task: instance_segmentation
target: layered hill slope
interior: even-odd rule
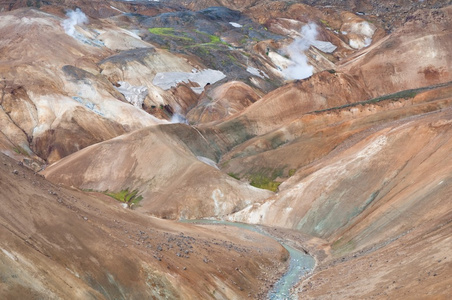
[[[276,242],[261,235],[231,229],[227,231],[218,227],[213,230],[193,225],[183,224],[151,218],[121,207],[115,200],[107,196],[83,193],[53,185],[1,153],[0,160],[0,185],[2,191],[0,219],[0,274],[0,295],[2,299],[46,298],[53,299],[81,298],[86,299],[150,298],[195,299],[215,297],[219,299],[244,298],[251,297],[259,300],[265,295],[277,274],[283,270],[287,255],[285,249]]]
[[[70,186],[106,192],[118,192],[122,190],[137,190],[144,198],[137,209],[159,217],[175,219],[184,218],[194,219],[209,216],[220,217],[239,210],[256,201],[264,199],[270,196],[271,192],[252,187],[245,183],[232,178],[218,169],[213,161],[215,153],[208,146],[202,135],[195,129],[183,124],[175,124],[150,127],[86,148],[54,164],[42,172],[49,180]],[[189,140],[188,145],[182,142],[183,135]]]
[[[370,97],[366,89],[351,77],[343,73],[332,73],[326,71],[315,74],[306,80],[292,82],[266,95],[259,101],[248,107],[242,112],[231,117],[223,122],[199,126],[200,130],[210,136],[214,142],[220,145],[228,151],[233,147],[244,142],[251,137],[264,134],[274,130],[297,119],[304,114],[313,111],[320,110],[356,102]]]
[[[283,271],[286,251],[268,239],[229,228],[216,227],[217,232],[154,218],[179,219],[212,218],[264,225],[268,231],[315,256],[318,264],[311,277],[299,283],[293,291],[301,298],[365,298],[406,297],[415,293],[423,297],[446,297],[451,294],[450,225],[451,221],[449,153],[452,149],[451,7],[439,1],[416,2],[411,9],[396,1],[393,11],[383,12],[384,2],[334,1],[328,6],[311,6],[297,1],[93,1],[86,5],[90,24],[78,24],[64,32],[64,9],[73,4],[63,1],[37,9],[21,9],[0,13],[1,61],[0,151],[39,170],[44,163],[51,164],[41,173],[58,187],[2,157],[0,186],[7,192],[1,199],[7,208],[0,215],[5,237],[0,257],[6,278],[0,290],[6,296],[40,295],[48,288],[55,298],[79,297],[108,298],[243,298],[249,295],[262,299],[274,274]],[[302,68],[304,76],[294,77],[286,70]],[[130,204],[125,209],[107,194]],[[435,7],[408,14],[415,7]],[[229,262],[220,267],[213,263],[220,260]],[[245,264],[246,272],[233,264]],[[103,256],[111,248],[116,254]],[[18,0],[12,7],[26,5]],[[344,11],[344,7],[361,11]]]
[[[251,136],[263,134],[282,126],[281,122],[288,123],[298,118],[305,113],[370,99],[405,90],[424,87],[451,81],[449,63],[451,56],[448,50],[452,32],[448,23],[452,12],[450,6],[437,11],[422,11],[415,15],[412,20],[397,31],[369,47],[360,51],[348,60],[338,64],[337,72],[332,70],[317,73],[306,80],[289,84],[268,94],[264,98],[231,119],[216,125],[215,133],[226,131],[223,140],[231,136]],[[245,140],[235,137],[231,143],[241,143]],[[382,69],[387,67],[392,70],[390,74]],[[422,24],[427,24],[425,30],[421,30]],[[237,133],[237,128],[245,128]],[[424,53],[427,48],[430,52]]]
[[[116,136],[128,131],[159,123],[159,120],[129,104],[110,82],[100,75],[99,68],[96,63],[100,57],[105,57],[113,54],[109,48],[98,46],[101,42],[93,36],[95,32],[86,30],[83,35],[74,30],[78,35],[71,36],[65,33],[62,24],[63,20],[55,16],[31,9],[23,9],[0,15],[0,30],[2,38],[1,51],[1,72],[2,132],[5,138],[15,146],[21,154],[36,155],[49,162],[53,162],[88,145]]]
[[[452,15],[452,9],[450,6],[439,10],[421,10],[412,15],[404,25],[393,33],[362,52],[356,54],[356,58],[349,58],[346,63],[342,63],[338,69],[356,77],[363,81],[364,85],[376,96],[392,93],[403,90],[422,87],[452,80],[450,69],[451,60],[450,49],[452,41],[452,36],[450,16]]]
[[[191,124],[206,123],[223,119],[236,114],[240,112],[255,102],[260,99],[258,93],[249,86],[241,82],[235,81],[231,81],[215,88],[206,90],[204,94],[200,96],[199,102],[197,106],[191,109],[187,115],[187,119]]]
[[[405,176],[398,177],[404,168],[411,177],[424,161],[439,150],[432,146],[438,141],[438,147],[448,148],[444,134],[448,134],[449,106],[452,100],[451,87],[448,86],[420,93],[413,98],[400,100],[384,100],[377,103],[365,103],[343,108],[334,109],[305,116],[301,122],[294,122],[286,131],[287,137],[291,131],[299,137],[274,150],[262,151],[258,154],[249,154],[243,158],[236,158],[229,161],[229,165],[243,166],[245,161],[251,164],[266,164],[266,168],[292,168],[298,171],[280,186],[278,195],[260,207],[238,213],[237,217],[243,214],[244,219],[252,220],[301,230],[320,237],[330,237],[345,227],[352,226],[354,217],[360,218],[364,210],[369,208],[373,202],[386,197],[383,192],[387,188],[393,189],[393,184],[408,180]],[[442,178],[436,164],[426,164],[433,169],[429,172],[424,170],[421,174],[429,173],[440,182],[446,178]],[[413,196],[400,195],[402,200],[415,200]],[[413,162],[418,155],[425,155],[424,159],[420,158],[418,163]],[[420,191],[419,186],[415,185],[412,190]],[[429,153],[427,145],[433,147]],[[302,133],[293,129],[303,129]],[[279,218],[282,213],[286,218]],[[426,183],[420,186],[431,186]],[[424,201],[430,201],[427,196]],[[277,162],[274,157],[280,158]],[[406,170],[409,165],[412,169]],[[419,182],[420,178],[413,181]],[[319,142],[319,136],[323,142]]]
[[[449,280],[452,260],[448,255],[452,206],[449,200],[451,191],[447,183],[450,179],[451,167],[447,164],[451,151],[451,118],[452,88],[448,86],[428,91],[406,100],[384,100],[378,103],[361,104],[308,115],[298,122],[292,123],[293,127],[266,137],[256,138],[253,145],[262,145],[264,140],[281,136],[283,131],[288,138],[290,129],[302,129],[297,138],[273,150],[249,146],[245,157],[234,157],[227,163],[226,170],[236,170],[236,176],[253,179],[258,174],[270,178],[277,169],[281,177],[292,176],[279,186],[279,192],[261,204],[256,204],[230,216],[228,220],[289,228],[328,240],[330,257],[323,262],[315,275],[300,285],[299,297],[328,298],[334,295],[348,298],[375,297],[408,297],[414,292],[421,297],[443,297],[451,293]],[[253,154],[254,149],[262,150],[260,154]]]
[[[238,114],[222,122],[202,125],[199,129],[178,128],[205,146],[201,149],[192,153],[183,161],[195,161],[194,156],[204,156],[217,160],[221,157],[220,165],[224,171],[252,182],[256,177],[272,177],[268,180],[280,180],[278,184],[301,167],[305,170],[280,187],[280,193],[258,208],[252,207],[233,216],[235,220],[259,222],[302,230],[323,237],[329,236],[362,212],[376,196],[383,183],[395,178],[389,177],[381,182],[371,182],[377,187],[364,189],[370,194],[359,200],[353,196],[347,210],[342,210],[343,217],[333,214],[336,223],[324,232],[318,225],[323,218],[316,209],[311,210],[316,220],[309,220],[309,211],[313,206],[306,201],[320,201],[318,205],[327,212],[331,210],[315,195],[307,197],[295,191],[291,192],[287,185],[304,186],[303,181],[312,177],[305,175],[319,171],[321,165],[314,167],[308,164],[318,161],[324,163],[321,158],[338,153],[331,151],[362,139],[370,138],[372,128],[376,126],[382,130],[375,143],[379,147],[382,138],[385,144],[388,138],[385,134],[386,126],[391,127],[392,121],[447,107],[450,95],[448,86],[439,87],[433,91],[419,90],[408,91],[383,98],[360,102],[385,93],[385,89],[378,90],[367,87],[366,77],[352,76],[347,74],[324,71],[306,80],[292,83],[273,91]],[[168,182],[194,185],[197,197],[207,192],[190,180],[174,180],[173,176],[181,170],[187,170],[179,159],[180,153],[170,154],[168,168],[163,168],[160,159],[158,165],[153,164],[146,149],[157,147],[139,143],[123,142],[142,154],[137,155],[137,160],[120,160],[113,169],[107,164],[118,153],[117,149],[107,142],[101,149],[94,148],[62,161],[46,170],[47,177],[55,181],[84,188],[93,188],[100,191],[139,188],[144,194],[153,189],[163,196],[147,194],[151,198],[166,200],[169,195],[175,196],[171,191],[170,185],[162,185],[158,179],[154,188],[153,176],[160,174]],[[198,217],[204,215],[198,212],[203,202],[191,207],[191,211],[182,213],[178,203],[184,203],[184,196],[174,198],[174,204],[162,208],[160,200],[148,200],[156,203],[146,211],[154,211],[157,215]],[[362,52],[355,60],[343,66],[373,59],[384,41]],[[448,57],[445,51],[440,60],[433,56],[419,61],[420,66],[440,66]],[[375,158],[384,172],[391,175],[407,162],[402,160],[399,167],[396,163],[381,164],[381,158]],[[247,203],[242,196],[232,198],[239,199],[241,204],[229,206],[225,211],[203,214],[207,216],[216,216],[237,210]],[[429,14],[423,14],[431,28],[443,28],[444,18],[431,18]],[[386,39],[395,42],[406,38],[401,33],[413,27],[409,21],[407,25]],[[359,156],[362,150],[366,159],[372,159],[365,149],[371,146],[362,141],[362,146],[349,154],[350,159]],[[166,137],[153,138],[156,130],[146,130],[126,137],[136,141],[135,135],[144,141],[142,134],[150,132],[149,140],[166,139]],[[347,188],[352,183],[336,175],[339,186],[335,187],[339,193],[353,189]],[[119,181],[103,178],[102,174],[109,173],[113,170],[120,170]],[[392,84],[393,78],[377,77],[385,81],[381,85],[390,91],[395,88]],[[142,161],[148,163],[150,172],[145,175],[136,166]],[[409,81],[408,86],[415,87],[426,85],[423,77],[416,81]],[[218,176],[199,176],[198,183],[226,177]],[[437,51],[442,51],[448,46],[447,38],[438,41]],[[336,158],[324,164],[327,169],[340,162],[342,158]],[[300,203],[293,204],[285,193],[297,195]],[[97,157],[91,153],[102,153],[103,163],[95,164]],[[407,69],[399,74],[398,81],[403,81],[405,72],[410,72],[410,66],[406,65]],[[413,38],[419,47],[423,47],[425,38]],[[363,167],[370,171],[376,168],[367,160]],[[432,33],[416,31],[412,34],[428,37]],[[326,196],[325,201],[336,197],[332,189]],[[448,81],[450,77],[446,76],[438,79],[432,83]],[[251,197],[250,201],[263,200],[263,195]],[[321,111],[338,106],[342,108],[322,113]],[[248,187],[239,187],[249,196]],[[237,184],[229,178],[226,185]],[[448,36],[449,32],[445,29],[440,35]],[[441,14],[449,13],[449,9],[442,9]],[[213,194],[215,183],[207,194]],[[399,59],[403,60],[404,53],[399,53]],[[318,181],[319,187],[324,185],[324,181]],[[74,174],[65,174],[70,168]],[[325,191],[324,187],[313,190]],[[392,59],[398,60],[395,52]],[[77,165],[94,167],[73,167]],[[282,213],[287,218],[279,218]],[[389,149],[398,149],[395,145]]]
[[[373,298],[380,299],[391,298],[406,299],[415,297],[422,299],[447,299],[452,292],[450,281],[452,262],[450,255],[450,238],[452,217],[448,198],[439,197],[430,213],[421,213],[402,211],[401,217],[408,215],[406,231],[384,243],[363,250],[326,264],[318,269],[312,277],[302,282],[297,289],[299,298],[312,299],[328,299],[332,297],[349,298]],[[424,202],[418,211],[429,210],[430,204]],[[394,206],[392,210],[398,210],[399,206]],[[417,225],[412,228],[411,221]],[[389,213],[387,219],[392,217]],[[441,200],[442,206],[438,205]],[[418,221],[423,218],[423,222]]]

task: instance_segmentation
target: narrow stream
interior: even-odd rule
[[[233,226],[256,232],[274,239],[281,244],[284,248],[288,250],[290,257],[289,267],[285,274],[280,278],[269,293],[267,298],[270,300],[278,300],[297,299],[297,297],[291,297],[290,292],[291,288],[295,286],[301,279],[304,275],[313,270],[315,266],[315,262],[314,258],[303,251],[298,250],[281,242],[276,238],[272,236],[258,227],[250,224],[230,222],[226,221],[200,219],[202,220],[182,220],[179,222],[201,224],[215,224]]]

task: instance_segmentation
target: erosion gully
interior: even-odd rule
[[[291,295],[290,291],[302,278],[304,276],[313,270],[315,266],[315,260],[313,257],[301,250],[296,249],[286,244],[257,226],[249,224],[216,220],[200,219],[198,220],[182,220],[179,222],[198,224],[207,224],[233,226],[247,230],[253,231],[266,236],[272,238],[282,245],[290,254],[290,260],[288,269],[284,275],[283,275],[269,292],[267,296],[268,300],[278,300],[297,299],[296,295]]]

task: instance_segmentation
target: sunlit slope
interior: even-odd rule
[[[266,293],[284,267],[287,254],[283,247],[273,240],[251,232],[244,233],[239,230],[218,228],[214,231],[192,225],[156,219],[131,210],[122,208],[116,200],[101,194],[79,192],[54,185],[1,153],[0,158],[0,181],[2,209],[0,213],[0,271],[2,279],[0,283],[0,298],[5,299],[29,299],[34,298],[57,299],[105,299],[122,298],[151,299],[155,298],[188,299],[211,298],[213,294],[218,298],[248,298],[261,299]]]
[[[217,169],[214,162],[215,154],[197,129],[181,124],[170,124],[146,128],[84,149],[66,158],[47,168],[43,173],[49,180],[71,186],[103,192],[118,192],[128,189],[129,191],[138,190],[143,199],[139,204],[137,210],[149,213],[156,216],[175,219],[184,218],[199,218],[207,216],[222,216],[237,211],[258,200],[266,199],[272,192],[252,187],[231,177]],[[207,163],[210,159],[211,165]]]

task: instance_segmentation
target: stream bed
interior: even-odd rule
[[[300,281],[303,276],[312,271],[315,266],[315,261],[313,257],[301,250],[296,249],[282,242],[257,226],[249,224],[215,220],[210,220],[203,219],[199,220],[182,220],[179,222],[199,224],[212,224],[232,226],[256,232],[266,236],[272,238],[281,244],[290,254],[290,259],[289,266],[286,272],[274,285],[273,289],[269,291],[267,298],[270,300],[278,300],[297,299],[296,295],[293,298],[290,294],[290,290]]]

